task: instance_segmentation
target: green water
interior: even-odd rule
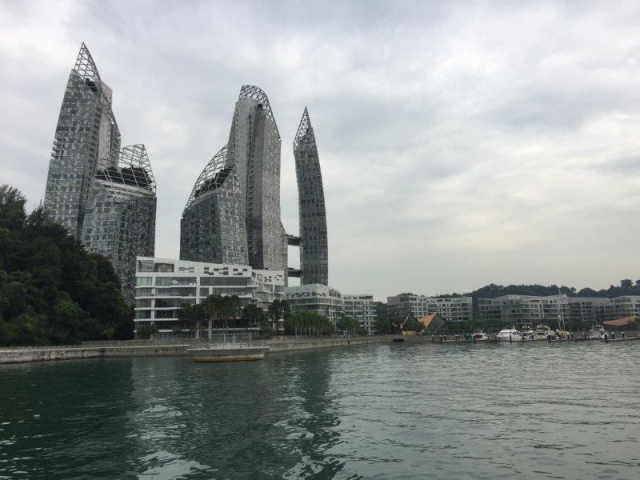
[[[151,358],[76,361],[0,366],[0,478],[95,479],[138,479],[383,478],[567,478],[640,478],[640,342],[607,345],[596,343],[550,345],[543,343],[519,345],[377,345],[267,356],[263,362],[196,365],[186,358]]]

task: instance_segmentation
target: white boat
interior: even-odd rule
[[[509,327],[500,331],[497,335],[497,340],[503,342],[513,342],[522,341],[523,336],[518,330],[513,327]]]
[[[530,326],[524,326],[522,332],[521,332],[524,338],[524,340],[529,341],[535,340],[535,333]]]
[[[481,330],[477,330],[473,332],[472,337],[473,341],[488,341],[488,336]]]
[[[605,328],[600,325],[594,325],[588,333],[589,337],[592,338],[602,338],[605,332]]]
[[[540,340],[544,341],[548,340],[549,335],[552,339],[556,339],[556,335],[554,331],[548,326],[543,324],[538,324],[534,333],[534,340]]]

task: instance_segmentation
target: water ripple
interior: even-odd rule
[[[637,478],[640,460],[640,374],[635,367],[640,359],[639,350],[635,344],[605,345],[587,342],[575,344],[477,345],[379,345],[271,356],[259,363],[197,365],[184,358],[103,360],[0,366],[0,478],[96,479],[221,479],[288,478],[338,479],[561,478]]]

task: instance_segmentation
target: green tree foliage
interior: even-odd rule
[[[119,281],[109,260],[99,255],[86,252],[80,243],[60,225],[48,220],[41,206],[27,215],[25,211],[26,199],[17,189],[4,184],[0,189],[0,344],[8,345],[72,344],[84,340],[95,340],[110,337],[121,339],[131,338],[133,331],[132,308],[126,304],[121,294]]]
[[[329,335],[335,332],[335,326],[325,317],[315,312],[301,311],[296,311],[289,314],[285,320],[285,333],[290,334],[308,336],[316,336]]]
[[[385,334],[394,333],[394,329],[392,324],[392,320],[386,316],[376,318],[375,324],[376,332],[379,334]]]
[[[246,325],[252,327],[258,326],[263,327],[267,320],[267,314],[258,305],[251,303],[245,306],[242,311],[242,318]]]
[[[352,317],[346,316],[338,320],[336,324],[337,329],[341,331],[345,334],[352,334],[356,333],[357,329],[358,329],[359,325],[356,319]]]
[[[291,314],[291,310],[289,304],[284,300],[275,300],[268,308],[267,313],[268,319],[275,325],[281,319],[287,319]]]

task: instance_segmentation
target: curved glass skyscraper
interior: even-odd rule
[[[254,269],[287,270],[287,246],[285,232],[281,222],[280,189],[281,139],[269,101],[264,91],[255,86],[244,85],[241,89],[235,108],[229,139],[229,159],[238,166],[238,172],[241,183],[241,190],[245,198],[245,207],[249,263]]]
[[[326,212],[322,178],[316,141],[307,108],[305,109],[293,143],[299,198],[299,224],[301,241],[300,250],[302,275],[301,284],[317,284],[328,285],[328,245]]]
[[[242,265],[248,265],[247,242],[244,203],[237,171],[237,166],[229,161],[227,145],[215,155],[199,176],[194,186],[184,211],[181,221],[180,258],[184,260]]]
[[[135,289],[136,256],[154,256],[156,209],[156,185],[147,154],[144,145],[132,145],[101,159],[89,192],[84,219],[82,242],[87,249],[101,254],[110,259],[120,279],[125,297],[129,302],[133,302]]]
[[[47,181],[44,205],[52,219],[68,228],[69,232],[79,238],[81,237],[87,200],[92,180],[99,160],[120,148],[120,133],[111,108],[112,91],[101,79],[94,61],[83,42],[76,62],[68,80],[56,129]]]
[[[243,86],[236,104],[225,159],[218,159],[218,166],[212,166],[208,174],[206,168],[196,184],[183,214],[181,229],[181,259],[242,264],[249,264],[252,268],[287,271],[287,242],[280,216],[280,171],[281,139],[267,96],[260,88],[253,86]],[[198,201],[199,184],[204,184],[209,180],[221,185],[207,191],[207,200]],[[231,177],[230,185],[226,188],[227,179],[220,183],[228,170]],[[240,225],[239,216],[243,216],[244,228]],[[230,259],[224,255],[236,256]]]
[[[121,280],[124,296],[130,301],[134,300],[135,256],[153,256],[155,248],[156,187],[148,157],[144,145],[131,145],[120,150],[121,137],[112,109],[112,91],[101,79],[94,61],[86,46],[82,44],[76,63],[69,76],[56,129],[47,181],[44,205],[48,215],[55,221],[63,225],[84,244],[87,249],[104,255],[110,259]]]

